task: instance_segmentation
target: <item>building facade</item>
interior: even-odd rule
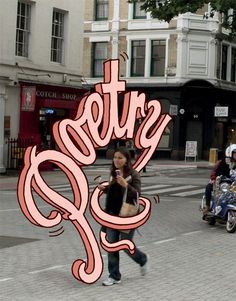
[[[72,119],[75,115],[78,102],[86,91],[81,85],[82,79],[83,31],[84,1],[65,0],[36,0],[32,1],[24,0],[2,0],[0,14],[0,172],[5,172],[6,167],[9,156],[8,146],[5,141],[10,138],[17,138],[20,142],[29,140],[31,144],[36,144],[43,148],[52,148],[56,146],[52,136],[52,126],[54,122],[68,117]],[[22,149],[18,144],[14,150]]]
[[[150,13],[141,12],[139,3],[132,4],[119,0],[87,0],[85,7],[84,36],[84,57],[83,74],[86,80],[86,86],[91,87],[102,79],[104,60],[111,58],[120,58],[120,76],[126,80],[128,89],[135,89],[146,93],[148,99],[158,99],[161,103],[164,112],[168,112],[172,115],[173,119],[163,136],[157,149],[157,156],[169,156],[174,159],[184,159],[185,153],[186,141],[197,141],[197,157],[207,159],[211,148],[216,148],[221,152],[226,145],[236,142],[236,47],[236,43],[228,40],[228,32],[220,27],[218,14],[211,18],[203,18],[204,14],[211,9],[206,5],[195,14],[187,13],[174,18],[169,24],[152,18]]]

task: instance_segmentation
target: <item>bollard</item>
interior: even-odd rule
[[[216,148],[210,148],[209,155],[209,163],[214,164],[217,162],[218,158],[218,149]]]

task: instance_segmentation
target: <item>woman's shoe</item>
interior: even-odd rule
[[[120,280],[116,280],[110,277],[108,277],[108,279],[104,281],[103,280],[103,285],[106,286],[110,286],[116,284],[118,284],[122,281]]]

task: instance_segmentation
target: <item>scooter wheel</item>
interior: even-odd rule
[[[231,209],[228,213],[228,216],[226,225],[226,229],[228,233],[234,233],[236,230],[236,212],[232,210]]]

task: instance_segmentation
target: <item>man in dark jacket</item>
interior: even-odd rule
[[[221,175],[227,177],[231,176],[230,175],[230,170],[229,166],[226,162],[225,158],[223,159],[218,161],[214,167],[212,171],[210,176],[210,180],[206,187],[205,192],[206,206],[204,209],[204,214],[206,214],[209,212],[211,197],[212,192],[214,183],[215,183],[216,177]]]

